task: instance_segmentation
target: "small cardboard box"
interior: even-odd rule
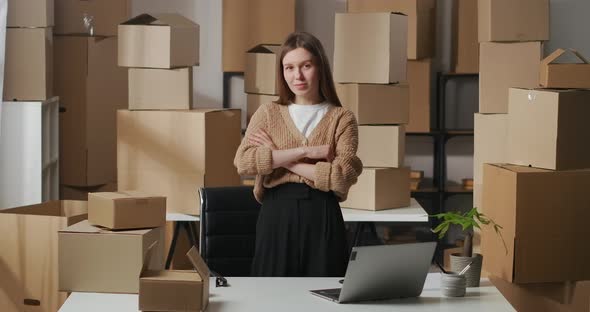
[[[128,19],[131,13],[131,4],[132,0],[55,0],[55,26],[54,33],[59,35],[66,34],[79,34],[90,35],[90,29],[88,24],[92,25],[94,36],[116,36],[118,24]]]
[[[590,170],[564,171],[556,171],[512,165],[485,164],[483,175],[483,203],[486,215],[502,227],[501,234],[506,245],[507,251],[502,240],[490,225],[482,227],[482,251],[485,259],[483,268],[491,274],[513,283],[537,283],[570,281],[590,279],[590,249],[586,240],[581,238],[590,237],[590,228],[586,223],[590,216],[590,198],[587,193],[590,188]]]
[[[33,27],[37,28],[54,26],[54,0],[8,0],[7,3],[8,8],[7,17],[7,27]]]
[[[164,109],[191,109],[193,104],[193,71],[192,67],[184,67],[186,68],[170,69],[134,68],[129,68],[128,76],[129,78],[129,110]]]
[[[478,30],[478,0],[455,0],[453,11],[453,49],[453,53],[452,57],[454,72],[459,73],[479,73],[479,53]]]
[[[279,65],[278,60],[278,54],[280,51],[280,45],[257,45],[257,46],[249,50],[246,55],[246,69],[244,75],[244,87],[246,93],[264,94],[271,95],[278,95],[278,82],[276,78],[277,74],[277,69]]]
[[[409,87],[409,122],[406,126],[406,132],[423,133],[431,131],[431,107],[432,83],[432,59],[424,59],[422,60],[409,60],[407,64],[407,76]]]
[[[160,68],[168,69],[172,68],[196,66],[199,64],[199,50],[200,30],[199,25],[181,15],[169,13],[171,14],[142,14],[122,23],[118,27],[119,44],[118,49],[118,65],[125,67],[137,67]]]
[[[53,84],[53,37],[51,28],[6,28],[6,41],[4,79],[3,97],[4,101],[42,101],[50,98],[54,95]]]
[[[162,270],[164,266],[164,256],[163,251],[164,232],[162,227],[150,229],[118,231],[111,231],[93,226],[86,220],[59,231],[59,290],[64,291],[119,293],[139,293],[139,277],[143,264],[143,260],[149,246],[157,242],[149,268],[154,270]]]
[[[358,124],[404,124],[408,123],[409,117],[409,91],[408,84],[404,83],[402,84],[388,84],[384,85],[378,84],[336,84],[336,89],[342,106],[350,110],[355,114]]]
[[[334,57],[334,81],[341,83],[373,83],[386,84],[406,81],[407,45],[407,35],[408,20],[407,16],[401,14],[381,13],[336,13],[335,22]]]
[[[479,87],[479,113],[508,113],[508,89],[512,87],[531,88],[537,87],[539,82],[539,70],[542,53],[542,42],[520,42],[506,43],[486,42],[480,44],[480,64]]]
[[[349,191],[347,200],[341,203],[340,207],[375,211],[395,208],[408,207],[410,204],[410,187],[409,168],[376,168],[364,167],[362,172],[358,179],[357,183],[352,186]]]
[[[396,125],[364,125],[358,127],[359,131],[359,142],[357,155],[361,159],[363,166],[370,167],[381,167],[398,168],[402,167],[404,163],[405,147],[405,130],[404,126]]]
[[[507,0],[478,0],[478,32],[479,42],[499,42],[532,41],[544,41],[549,40],[549,0],[521,0],[517,1]]]
[[[207,266],[194,246],[188,251],[187,255],[195,270],[171,270],[159,271],[149,270],[144,267],[140,276],[139,301],[139,309],[143,311],[205,311],[209,302],[209,278],[210,272]]]
[[[587,59],[574,49],[568,49],[583,63],[554,63],[558,58],[564,54],[567,51],[563,49],[558,49],[541,61],[540,72],[540,85],[547,88],[590,88],[590,65]]]
[[[590,126],[587,118],[590,114],[590,90],[567,89],[557,90],[539,89],[535,90],[511,88],[509,103],[508,158],[509,163],[555,170],[566,170],[590,168],[590,146],[579,142],[590,142]]]
[[[144,193],[136,191],[122,191],[118,192],[110,192],[88,193],[88,220],[90,224],[103,227],[112,230],[149,228],[165,226],[166,222],[166,198],[162,196],[150,196]]]
[[[271,95],[255,94],[247,94],[247,122],[248,124],[252,116],[259,107],[264,104],[273,102],[277,100],[278,100],[278,96]]]

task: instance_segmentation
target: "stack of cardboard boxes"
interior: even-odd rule
[[[364,168],[356,184],[351,187],[347,200],[341,204],[342,207],[371,210],[378,210],[410,206],[410,184],[409,169],[403,167],[405,147],[405,125],[409,119],[408,88],[406,82],[407,42],[408,16],[401,14],[386,12],[384,13],[342,13],[336,15],[335,26],[334,77],[342,106],[353,111],[359,124],[359,144],[357,154],[362,161]]]
[[[274,101],[278,99],[278,83],[277,76],[280,65],[279,55],[280,51],[280,45],[258,45],[246,52],[246,65],[244,75],[244,90],[247,95],[247,108],[246,106],[247,117],[246,124],[248,124],[253,114],[261,105]]]

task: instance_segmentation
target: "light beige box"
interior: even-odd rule
[[[407,83],[397,84],[361,84],[352,83],[348,84],[336,84],[336,91],[343,107],[349,109],[355,114],[358,124],[404,124],[408,123],[409,117],[409,88]]]
[[[341,83],[371,83],[388,84],[407,80],[406,74],[407,52],[407,30],[408,20],[407,16],[401,14],[381,13],[336,13],[335,22],[334,57],[334,81]]]
[[[58,283],[58,230],[86,219],[87,215],[86,201],[50,201],[39,204],[0,210],[0,250],[0,264],[0,304],[2,311],[10,312],[31,311],[48,312],[57,311],[67,298],[67,293],[59,292]]]
[[[479,73],[479,53],[478,30],[478,0],[455,0],[453,10],[453,54],[452,59],[455,73]]]
[[[54,95],[53,84],[53,40],[51,28],[6,28],[6,41],[3,96],[4,101],[40,101],[48,99]]]
[[[484,114],[476,113],[474,116],[474,163],[473,176],[475,185],[483,183],[482,175],[484,163],[508,163],[508,138],[509,114]]]
[[[509,163],[555,170],[566,170],[590,168],[590,146],[580,143],[590,141],[590,126],[587,119],[590,113],[590,91],[570,89],[559,90],[541,89],[534,90],[510,88],[508,144],[508,157]]]
[[[520,42],[506,43],[486,42],[480,44],[480,64],[479,87],[479,113],[508,113],[508,89],[512,87],[533,88],[537,87],[539,83],[539,70],[542,53],[542,46],[541,42]]]
[[[54,0],[7,0],[7,20],[6,27],[33,27],[37,28],[54,26]]]
[[[137,294],[139,290],[139,277],[143,264],[144,257],[148,249],[152,244],[156,243],[149,269],[162,270],[164,266],[164,256],[163,251],[164,231],[162,227],[149,229],[116,231],[111,231],[93,226],[86,220],[59,231],[59,290],[73,292],[126,293]]]
[[[129,81],[129,110],[135,110],[184,109],[191,109],[193,104],[193,69],[191,67],[172,69],[130,68],[128,73]]]
[[[404,126],[396,125],[364,125],[359,127],[359,142],[357,154],[365,167],[383,167],[398,168],[402,167],[404,163],[405,147],[405,130]]]
[[[198,215],[200,211],[200,204],[197,194],[198,188],[204,186],[240,186],[240,178],[233,164],[234,157],[241,140],[241,111],[237,109],[195,109],[186,110],[133,111],[123,110],[117,111],[117,162],[119,190],[138,190],[152,194],[167,197],[167,211]]]
[[[408,38],[407,53],[408,59],[412,60],[421,59],[434,56],[436,31],[435,32],[436,12],[436,0],[347,0],[347,12],[352,13],[392,12],[399,12],[408,16]]]
[[[547,88],[581,88],[586,89],[590,88],[590,65],[587,59],[577,51],[572,49],[568,49],[583,63],[553,63],[567,51],[560,48],[541,61],[540,74],[540,85]]]
[[[244,87],[246,93],[250,93],[272,95],[278,95],[278,82],[276,78],[278,65],[278,54],[280,51],[280,45],[258,45],[246,52],[246,68],[244,74]]]
[[[431,104],[430,106],[432,91],[432,59],[424,59],[422,60],[409,60],[407,64],[407,75],[409,87],[409,122],[406,126],[406,132],[423,133],[430,132],[431,128]]]
[[[155,15],[142,14],[122,23],[118,27],[119,44],[118,49],[118,65],[125,67],[142,67],[171,69],[169,68],[187,67],[199,65],[199,50],[200,30],[199,25],[179,14],[164,13]]]
[[[117,36],[117,27],[119,23],[123,22],[129,18],[131,13],[131,0],[55,0],[55,26],[54,33],[60,35],[67,34],[90,35],[90,25],[92,25],[94,36]]]
[[[88,220],[91,225],[102,227],[112,230],[149,228],[166,226],[166,198],[162,196],[150,196],[143,192],[135,191],[121,191],[119,192],[101,192],[88,194]]]
[[[246,95],[247,101],[247,122],[248,124],[252,116],[259,107],[264,104],[273,102],[277,100],[278,100],[278,96],[273,95],[253,94],[248,94]]]
[[[409,168],[374,168],[364,167],[362,172],[358,179],[357,183],[350,188],[347,200],[341,203],[341,207],[348,208],[368,210],[382,210],[396,208],[406,207],[410,205],[410,187]]]
[[[505,0],[478,0],[478,31],[479,42],[504,42],[527,41],[544,41],[549,40],[549,0],[521,0],[517,1]]]

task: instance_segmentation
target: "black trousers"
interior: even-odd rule
[[[344,222],[337,198],[332,192],[323,192],[301,183],[287,183],[265,191],[264,197],[257,224],[256,245],[252,268],[252,276],[263,276],[340,277],[344,276],[348,260]]]

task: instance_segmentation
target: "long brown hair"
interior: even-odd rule
[[[283,59],[287,53],[298,48],[303,48],[312,54],[315,64],[319,70],[319,89],[322,100],[337,106],[342,106],[337,94],[332,74],[327,56],[321,43],[316,37],[306,32],[295,32],[290,34],[282,45],[279,56],[279,63],[277,67],[278,90],[279,98],[275,103],[283,105],[287,105],[294,100],[295,95],[290,89],[284,77],[283,68]]]

